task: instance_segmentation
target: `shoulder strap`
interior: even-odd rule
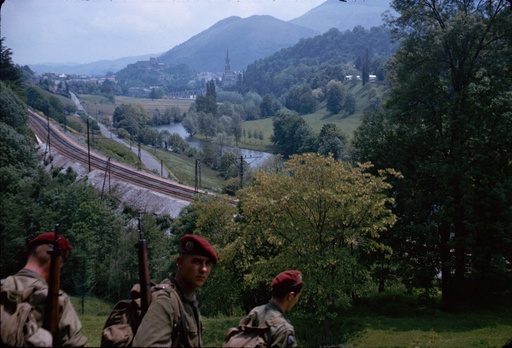
[[[163,282],[155,286],[155,290],[164,290],[170,294],[170,296],[174,296],[177,300],[178,305],[179,309],[179,330],[173,330],[171,337],[172,342],[171,346],[176,347],[181,338],[183,334],[186,334],[187,328],[186,318],[185,317],[183,304],[181,299],[175,288],[174,284],[170,282]]]

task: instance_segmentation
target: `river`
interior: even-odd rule
[[[264,162],[268,158],[272,157],[274,154],[253,150],[245,149],[233,147],[234,148],[229,149],[238,154],[238,156],[243,156],[245,160],[251,167],[255,167]],[[164,130],[168,130],[171,134],[176,133],[180,135],[183,139],[189,143],[189,145],[193,146],[199,149],[202,149],[203,143],[202,141],[192,137],[188,134],[180,122],[175,124],[153,127],[160,132]]]

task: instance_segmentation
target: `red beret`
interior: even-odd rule
[[[28,243],[28,248],[29,250],[39,245],[47,243],[53,243],[55,240],[55,232],[46,232],[39,235],[33,239]],[[57,234],[62,256],[65,262],[68,260],[70,256],[72,251],[72,247],[68,240],[64,236]]]
[[[300,271],[294,270],[289,270],[282,272],[275,277],[271,284],[271,288],[278,287],[290,287],[301,284],[302,282],[302,274]]]
[[[213,264],[217,264],[218,260],[217,254],[209,242],[205,239],[197,235],[186,234],[181,238],[180,243],[180,253],[185,254],[194,254],[203,256],[208,257]]]

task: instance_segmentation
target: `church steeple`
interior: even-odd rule
[[[227,51],[225,61],[225,70],[226,72],[231,71],[230,64],[229,52],[227,48]]]

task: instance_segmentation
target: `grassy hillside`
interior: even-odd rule
[[[312,320],[294,313],[288,316],[295,328],[299,346],[308,347],[331,346],[358,347],[502,347],[512,340],[512,305],[493,305],[481,308],[467,308],[461,313],[448,313],[439,311],[437,303],[426,305],[416,297],[386,293],[367,299],[361,304],[343,312],[327,327]],[[88,346],[99,346],[101,332],[105,321],[114,305],[94,298],[85,297],[82,307],[82,298],[74,297],[72,301],[83,325],[83,332],[88,338]],[[203,340],[206,347],[220,347],[226,331],[238,323],[239,317],[205,317],[204,322],[204,331]],[[330,331],[331,335],[325,334],[324,330]],[[300,301],[297,308],[301,306]]]
[[[361,118],[365,112],[373,110],[372,101],[380,100],[381,104],[385,98],[389,87],[385,85],[370,83],[363,87],[361,81],[347,84],[347,92],[352,93],[356,101],[356,112],[351,115],[347,115],[343,110],[340,114],[333,115],[328,112],[324,101],[314,113],[302,116],[313,130],[318,134],[324,124],[329,123],[335,124],[351,139],[354,132],[361,123]],[[270,137],[273,133],[272,118],[244,122],[243,126],[248,134],[249,129],[253,134],[261,131],[264,136],[264,140],[243,138],[239,146],[256,150],[272,152],[276,150],[271,145]]]

